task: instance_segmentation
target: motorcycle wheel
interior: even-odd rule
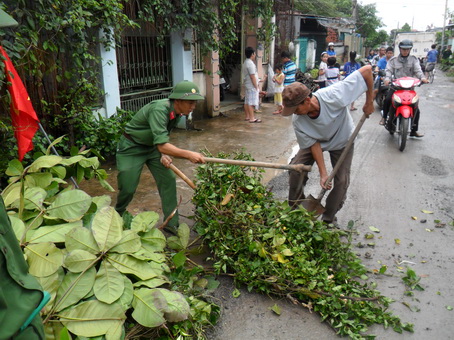
[[[376,102],[379,108],[379,109],[383,109],[384,98],[385,96],[380,93],[378,93],[376,97]]]
[[[408,134],[409,122],[409,118],[405,118],[401,116],[398,119],[398,143],[399,149],[400,151],[404,151],[406,144]]]

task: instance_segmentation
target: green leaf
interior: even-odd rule
[[[81,159],[79,163],[82,167],[86,168],[90,167],[91,168],[96,169],[99,167],[100,163],[98,158],[96,157],[91,157],[89,158],[85,158]]]
[[[374,232],[379,233],[380,233],[380,230],[377,228],[373,226],[369,226],[369,229]]]
[[[113,304],[109,305],[96,300],[91,300],[89,301],[83,302],[78,305],[59,313],[60,321],[67,327],[70,332],[79,335],[77,336],[91,337],[100,336],[106,334],[111,329],[116,329],[122,326],[126,318],[124,312],[119,304]]]
[[[164,234],[158,229],[154,228],[152,229],[141,236],[142,243],[142,247],[147,250],[151,252],[156,252],[163,251],[166,245],[166,238]]]
[[[179,322],[187,319],[189,315],[190,311],[190,307],[182,294],[178,292],[174,291],[170,291],[166,289],[161,288],[157,288],[152,291],[153,298],[157,295],[163,295],[166,301],[166,303],[163,309],[164,315],[168,322]]]
[[[66,159],[62,159],[60,163],[61,164],[65,166],[69,166],[80,161],[80,160],[84,159],[84,156],[80,155],[77,155]]]
[[[66,234],[70,232],[73,229],[77,227],[82,227],[82,221],[72,222],[68,223],[49,226],[43,226],[35,230],[28,233],[27,236],[27,242],[31,243],[52,242],[57,243],[61,243],[65,242]]]
[[[58,164],[62,161],[63,158],[59,156],[51,155],[47,155],[49,156],[42,156],[37,159],[28,167],[27,168],[28,173],[38,172],[40,170],[44,168],[50,168]]]
[[[48,146],[46,151],[46,155],[50,155],[52,152],[52,147],[53,147],[57,144],[61,142],[65,136],[64,135],[57,138]],[[47,49],[44,44],[43,42],[43,45],[44,49]],[[45,41],[46,44],[49,41]]]
[[[43,189],[38,187],[35,187],[31,188],[27,188],[25,189],[24,198],[24,208],[28,210],[42,210],[44,201],[47,195],[47,192]],[[16,201],[11,204],[12,207],[19,209],[20,201],[18,198]]]
[[[80,249],[76,249],[70,252],[69,252],[64,261],[64,266],[70,271],[74,273],[79,273],[83,271],[93,264],[94,260],[98,257],[85,250]]]
[[[64,178],[65,180],[66,174],[67,172],[65,167],[61,166],[55,166],[50,169],[51,173],[52,174],[63,180]]]
[[[241,294],[241,292],[236,288],[235,288],[232,293],[232,295],[234,298],[238,298]]]
[[[165,284],[169,284],[171,282],[170,281],[160,278],[153,278],[149,280],[139,281],[138,281],[133,284],[134,287],[140,287],[155,288],[161,286]]]
[[[78,227],[73,229],[66,235],[65,240],[66,249],[70,252],[79,249],[85,250],[93,254],[98,254],[100,251],[95,239],[91,231],[83,227]]]
[[[103,302],[110,304],[119,299],[123,293],[124,289],[124,276],[115,268],[107,261],[102,261],[96,277],[96,280],[94,286],[94,292],[97,299]]]
[[[185,255],[184,251],[180,251],[180,252],[174,255],[172,259],[173,262],[177,268],[180,267],[184,266],[184,263],[185,265],[187,259]]]
[[[55,201],[48,207],[47,212],[50,217],[54,217],[62,219],[69,222],[80,220],[90,207],[92,200],[90,196],[83,191],[78,189],[74,190],[65,191],[56,196]]]
[[[92,202],[96,204],[98,210],[100,210],[100,209],[111,205],[111,197],[107,195],[103,195],[101,196],[97,196],[92,198]]]
[[[144,212],[140,213],[134,217],[131,223],[131,229],[137,232],[137,233],[150,231],[156,224],[159,219],[159,215],[155,212],[149,211],[148,212]]]
[[[54,244],[50,242],[35,244],[28,245],[25,249],[25,254],[27,257],[27,261],[29,265],[29,273],[37,277],[43,277],[48,276],[55,273],[63,264],[63,254],[62,250],[58,249]]]
[[[276,314],[280,316],[281,314],[281,308],[276,304],[274,304],[270,309]]]
[[[134,298],[132,303],[134,310],[132,316],[137,322],[143,326],[153,328],[157,327],[165,323],[164,313],[155,305],[156,302],[159,306],[163,306],[166,302],[164,296],[160,296],[157,294],[153,295],[151,294],[153,290],[144,288],[134,291]]]
[[[57,292],[64,277],[65,273],[63,268],[59,268],[55,273],[49,276],[45,277],[35,277],[41,286],[43,290],[51,294],[51,298],[42,311],[43,314],[46,315],[49,313],[54,304]]]
[[[452,311],[453,309],[453,307],[449,305],[447,305],[446,308],[448,311]]]
[[[53,178],[52,174],[48,172],[43,172],[45,173],[32,173],[25,176],[25,180],[26,186],[30,187],[34,187],[47,188],[51,183]]]
[[[93,236],[94,236],[100,250],[103,251],[107,251],[116,245],[122,238],[122,234],[123,220],[121,216],[117,213],[113,207],[104,207],[97,212],[93,220],[92,225]]]
[[[12,177],[13,176],[21,176],[24,169],[22,163],[17,159],[13,159],[8,163],[8,167],[5,172],[5,174]]]
[[[132,230],[126,230],[122,232],[122,234],[121,238],[118,242],[114,247],[110,249],[111,252],[124,253],[134,253],[140,250],[141,246],[141,242],[140,238],[137,234],[137,233]]]
[[[59,334],[59,339],[62,340],[72,340],[72,338],[68,331],[69,330],[65,327],[64,327]]]
[[[84,273],[74,273],[68,272],[65,276],[58,290],[56,300],[57,305],[56,311],[60,311],[76,304],[83,298],[92,290],[95,280],[96,273],[96,269],[93,267]]]
[[[134,288],[132,282],[125,276],[123,276],[124,285],[124,289],[123,293],[120,297],[118,303],[120,303],[123,308],[125,311],[131,307],[132,299],[133,301],[133,296]]]
[[[147,280],[158,276],[150,264],[146,262],[137,259],[131,256],[124,254],[108,253],[108,261],[117,269],[121,272],[125,274],[132,274],[143,280]]]
[[[3,198],[5,206],[6,208],[10,207],[12,203],[19,199],[21,191],[21,183],[15,183],[12,185],[7,187],[1,194]]]
[[[432,211],[424,210],[424,209],[420,211],[426,214],[433,214],[433,212]]]
[[[11,222],[12,227],[18,241],[20,241],[24,232],[25,232],[25,225],[23,221],[15,216],[9,216],[9,218]]]
[[[181,223],[178,229],[178,235],[180,239],[181,244],[183,247],[183,249],[186,249],[189,243],[190,231],[189,226],[185,223]]]

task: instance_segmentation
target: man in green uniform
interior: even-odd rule
[[[3,199],[0,196],[0,339],[21,339],[26,340],[45,339],[42,322],[39,313],[40,307],[38,307],[43,299],[44,295],[42,289],[36,279],[28,273],[28,267],[21,249],[14,233],[4,205]],[[19,25],[15,20],[2,10],[0,8],[0,28],[16,26]],[[31,324],[25,321],[30,318]]]
[[[177,200],[175,174],[168,168],[172,161],[171,156],[185,158],[194,163],[204,163],[204,156],[199,153],[179,148],[169,143],[169,133],[177,124],[181,116],[188,116],[194,109],[197,101],[205,98],[200,95],[198,87],[194,83],[187,81],[182,81],[176,85],[168,99],[158,100],[151,102],[140,109],[126,126],[125,131],[119,142],[116,155],[118,174],[117,180],[119,192],[117,197],[116,210],[122,215],[131,201],[138,185],[143,166],[146,164],[156,181],[161,201],[164,216],[164,220],[171,215],[177,205]],[[178,212],[170,220],[166,230],[174,233],[179,223]]]

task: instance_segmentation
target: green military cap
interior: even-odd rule
[[[185,80],[184,80],[175,85],[172,92],[169,97],[170,99],[187,100],[203,100],[204,98],[200,93],[199,88],[192,82]]]
[[[18,24],[19,23],[15,20],[9,15],[4,11],[1,8],[0,11],[0,28],[17,26]]]

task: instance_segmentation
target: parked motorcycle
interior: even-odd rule
[[[230,89],[230,85],[223,76],[222,78],[221,76],[220,81],[220,101],[222,101],[225,99],[225,95]]]
[[[405,149],[407,139],[409,131],[409,126],[411,127],[415,116],[419,109],[418,105],[419,103],[419,97],[414,90],[415,87],[421,85],[421,80],[410,77],[404,77],[393,80],[391,87],[396,90],[393,94],[387,121],[385,127],[392,136],[396,131],[398,135],[398,142],[399,150],[402,151]]]
[[[383,109],[384,100],[385,100],[387,93],[389,89],[389,86],[384,85],[385,70],[380,70],[378,73],[378,77],[380,77],[377,81],[379,82],[378,89],[378,91],[375,98],[377,104],[380,109]]]

